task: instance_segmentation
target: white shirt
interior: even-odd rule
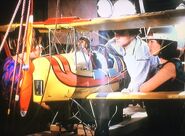
[[[139,90],[140,85],[144,82],[145,82],[150,72],[150,70],[158,65],[158,58],[155,57],[150,54],[148,45],[147,44],[147,43],[142,40],[138,37],[136,37],[127,47],[123,48],[116,45],[111,44],[111,47],[115,49],[119,55],[122,55],[127,68],[127,70],[130,76],[131,80],[127,89],[131,92],[138,92]]]

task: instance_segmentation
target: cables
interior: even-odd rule
[[[8,28],[6,32],[0,47],[0,54],[1,52],[7,37],[9,33],[9,32],[14,20],[19,8],[21,3],[22,3],[22,0],[19,0],[16,7],[10,22],[8,26]]]

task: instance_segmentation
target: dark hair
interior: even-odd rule
[[[78,39],[81,40],[82,40],[86,42],[87,44],[87,48],[91,47],[90,46],[90,42],[88,38],[84,36],[83,36]]]
[[[177,48],[177,43],[176,41],[166,40],[159,40],[158,38],[157,42],[161,45],[161,49],[158,55],[159,57],[164,59],[169,60],[172,58],[180,57],[179,56],[180,52]]]
[[[41,35],[41,34],[38,29],[33,28],[33,29],[35,32],[35,37],[37,44],[39,40],[39,38]]]
[[[16,27],[12,32],[10,32],[8,37],[12,40],[11,41],[16,41],[17,43],[19,32],[20,27]],[[20,42],[19,51],[17,52],[21,53],[22,52],[23,44],[23,40],[25,28],[25,26],[22,26],[21,36],[20,39],[21,37]],[[33,45],[36,45],[38,41],[39,35],[41,35],[38,29],[33,28],[35,32],[35,40],[31,42],[35,42],[34,43]],[[13,50],[15,51],[12,51],[12,54],[15,55],[17,44],[16,46],[16,42],[15,45],[14,42],[12,42],[13,45],[14,43]],[[35,46],[31,46],[33,47],[31,48],[35,48]]]
[[[18,39],[19,29],[21,28],[18,27],[16,28],[11,32],[10,32],[9,36],[14,39]],[[35,32],[35,37],[39,37],[41,35],[38,29],[33,28]],[[22,32],[21,30],[22,34],[22,38],[24,36],[25,26],[22,26]]]
[[[9,37],[11,37],[13,39],[18,39],[19,29],[19,27],[15,28],[12,32],[9,33]],[[22,32],[24,32],[24,27],[22,27]],[[23,38],[23,33],[22,36]]]
[[[122,30],[114,30],[113,32],[116,34],[123,36],[127,34],[132,35],[130,36],[135,36],[139,34],[139,29],[124,29]]]

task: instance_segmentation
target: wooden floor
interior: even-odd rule
[[[139,117],[135,115],[130,118],[131,119],[126,119],[114,125],[110,126],[109,130],[110,136],[183,136],[184,133],[180,134],[180,132],[173,131],[166,129],[161,129],[155,127],[151,127],[146,116],[145,117],[144,113],[140,113],[141,116]],[[82,125],[78,125],[78,126],[75,132],[69,131],[65,131],[64,128],[60,134],[58,131],[56,131],[44,130],[44,131],[41,129],[36,130],[38,131],[31,132],[23,136],[86,136],[93,136],[94,132],[92,131],[86,131],[86,135],[85,133]],[[11,136],[18,136],[16,131],[12,134],[11,132]],[[31,126],[29,127],[33,127],[35,126]],[[24,130],[24,128],[21,129]],[[10,135],[5,135],[8,136]],[[23,135],[18,135],[21,136]],[[17,125],[19,125],[18,123]],[[11,131],[10,129],[9,131]],[[184,129],[183,130],[184,132]]]
[[[184,133],[171,130],[170,130],[167,128],[163,127],[162,129],[159,127],[153,127],[149,125],[148,119],[145,113],[144,112],[142,113],[138,113],[134,115],[129,119],[126,119],[121,122],[114,125],[110,126],[109,130],[110,136],[184,136]],[[46,131],[25,135],[28,136],[93,136],[95,132],[91,131],[86,131],[86,135],[82,126],[83,125],[79,125],[77,130],[76,133],[76,134],[72,132],[60,133],[56,132]]]
[[[8,118],[3,118],[1,117],[6,116],[7,113],[0,111],[0,136],[61,136],[59,135],[66,136],[81,136],[85,135],[85,133],[82,125],[80,125],[76,126],[76,131],[68,131],[62,130],[62,134],[57,131],[50,131],[49,125],[47,123],[52,121],[54,114],[51,113],[51,110],[49,113],[47,110],[36,107],[35,110],[31,110],[30,113],[27,118],[14,117],[10,119]],[[182,128],[183,129],[179,130],[183,132],[175,131],[171,131],[174,129],[165,128],[164,126],[160,126],[160,124],[156,127],[151,126],[149,122],[145,112],[137,112],[134,114],[132,114],[131,118],[123,118],[123,120],[114,124],[109,127],[109,132],[110,136],[185,136],[185,124],[182,124]],[[91,136],[92,136],[94,132],[92,131],[86,131],[86,135]]]
[[[147,121],[147,117],[145,112],[141,113],[138,113],[134,115],[130,118],[128,118],[121,122],[114,125],[110,126],[109,130],[110,136],[119,136],[128,135],[134,132],[143,127],[143,125],[145,125]],[[73,132],[65,132],[63,131],[59,133],[59,132],[55,131],[57,132],[52,131],[54,132],[48,131],[40,132],[32,134],[28,134],[27,136],[58,136],[60,134],[63,136],[92,136],[94,135],[94,131],[90,131],[90,129],[84,129],[87,131],[84,131],[83,126],[84,125],[79,125],[75,128],[77,128],[76,134]],[[138,117],[139,114],[140,114],[140,117]]]

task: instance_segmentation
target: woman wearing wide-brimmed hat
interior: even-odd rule
[[[152,35],[147,38],[148,45],[151,53],[160,59],[160,63],[153,76],[147,81],[143,83],[140,87],[140,92],[149,92],[156,91],[154,92],[167,91],[183,91],[184,89],[185,73],[184,75],[183,66],[181,61],[179,58],[180,52],[181,51],[177,49],[177,41],[175,41],[163,35]],[[156,129],[161,129],[161,131],[171,133],[175,133],[175,135],[178,135],[182,126],[185,111],[184,104],[182,101],[163,100],[160,100],[156,101],[145,101],[144,103],[151,126]]]
[[[181,51],[177,49],[177,41],[175,41],[171,39],[168,38],[168,36],[156,34],[157,35],[153,34],[152,36],[148,36],[147,39],[148,45],[152,54],[158,56],[160,60],[160,64],[156,70],[154,75],[147,81],[145,83],[141,85],[140,90],[142,92],[161,91],[180,91],[184,89],[184,79],[185,79],[184,75],[183,66],[181,61],[179,58],[180,52]]]

